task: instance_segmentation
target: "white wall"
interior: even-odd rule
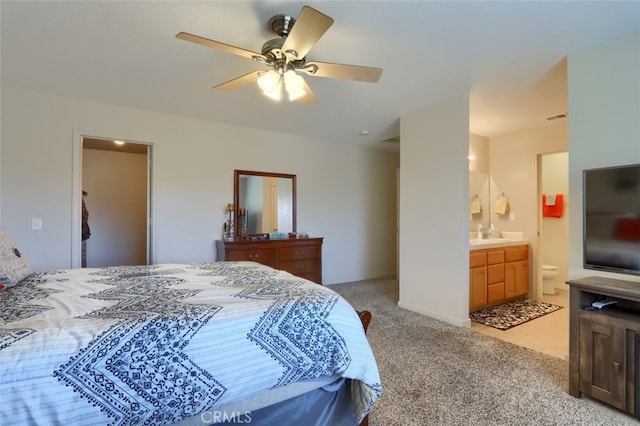
[[[400,217],[400,264],[399,279],[400,295],[399,306],[414,311],[458,325],[468,326],[469,276],[468,232],[469,228],[468,166],[469,132],[469,104],[467,97],[451,100],[401,118]]]
[[[53,96],[2,87],[1,224],[37,270],[71,267],[72,187],[75,139],[80,135],[153,143],[153,179],[154,214],[153,249],[155,262],[192,262],[209,261],[215,258],[214,240],[221,239],[225,206],[233,200],[233,169],[240,169],[297,174],[298,230],[325,237],[323,277],[326,284],[395,275],[396,171],[399,162],[397,153],[340,143],[332,144],[321,141],[122,107]],[[43,230],[31,231],[31,217],[43,218]]]
[[[491,212],[491,221],[499,231],[522,231],[530,246],[530,265],[529,270],[530,286],[529,297],[535,297],[539,294],[538,265],[542,265],[538,260],[538,225],[539,211],[537,165],[537,158],[539,154],[566,151],[568,146],[567,121],[562,121],[555,124],[491,138],[490,143],[490,172],[492,185],[490,190],[493,203],[499,194],[504,193],[509,199],[510,210],[515,216],[515,220],[510,220],[508,215],[501,215]]]
[[[489,173],[490,169],[489,157],[490,145],[490,139],[484,136],[473,134],[469,134],[469,170],[478,172]]]
[[[582,240],[582,173],[583,169],[629,164],[640,163],[640,31],[601,44],[569,56],[568,61],[569,105],[570,114],[569,131],[569,182],[573,208],[570,213],[570,278],[577,278],[587,276],[604,276],[640,282],[640,277],[583,269]]]

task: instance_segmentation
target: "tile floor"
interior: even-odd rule
[[[564,308],[507,330],[500,330],[477,323],[471,321],[471,328],[483,334],[535,350],[559,358],[566,359],[568,355],[568,335],[569,331],[568,310],[568,290],[558,290],[555,295],[544,295],[541,301],[563,306]]]

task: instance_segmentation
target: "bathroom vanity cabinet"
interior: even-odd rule
[[[469,307],[471,311],[476,310],[517,298],[525,296],[529,290],[528,249],[528,244],[512,245],[470,250],[469,267],[469,286],[470,290]]]
[[[569,378],[569,394],[578,397],[584,394],[640,418],[640,283],[600,277],[589,277],[569,281],[570,295]],[[601,309],[592,309],[592,303],[606,298],[616,300],[617,304]]]
[[[509,299],[526,295],[529,289],[528,246],[523,246],[507,247],[504,249],[505,263],[505,299]]]

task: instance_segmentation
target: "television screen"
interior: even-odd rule
[[[640,164],[585,170],[583,174],[584,225],[583,234],[583,256],[585,268],[635,275],[640,275]]]

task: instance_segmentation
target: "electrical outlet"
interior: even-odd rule
[[[515,221],[515,212],[510,212],[509,215],[509,220],[511,221]]]
[[[32,230],[41,230],[42,228],[42,219],[40,218],[32,218]]]

